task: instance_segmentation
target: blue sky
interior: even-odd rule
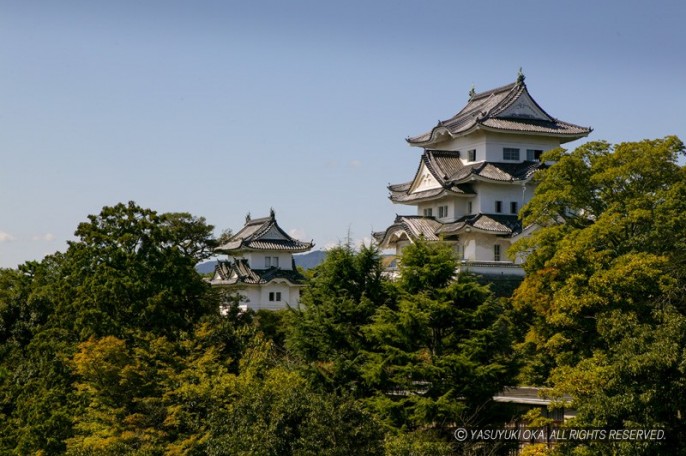
[[[262,217],[273,207],[283,228],[324,248],[349,236],[361,240],[392,223],[395,213],[412,213],[412,208],[390,204],[385,185],[412,179],[421,150],[407,146],[404,138],[422,133],[457,112],[467,100],[472,84],[479,92],[512,82],[522,66],[531,95],[553,116],[595,129],[589,138],[620,142],[676,135],[686,140],[686,1],[563,1],[473,2],[433,0],[328,2],[324,1],[80,1],[0,0],[0,267],[9,267],[65,248],[77,225],[104,206],[131,200],[158,211],[186,211],[205,218],[218,229],[240,229],[246,213]]]

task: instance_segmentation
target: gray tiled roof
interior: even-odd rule
[[[396,216],[394,224],[382,232],[373,233],[375,240],[383,247],[389,240],[392,235],[399,232],[403,233],[410,239],[415,240],[422,237],[427,240],[435,241],[440,238],[435,234],[442,224],[432,217],[414,216]]]
[[[515,236],[522,232],[522,224],[516,215],[490,214],[479,213],[462,217],[454,222],[442,223],[432,217],[412,216],[397,216],[393,224],[384,231],[373,233],[373,237],[382,248],[390,247],[392,236],[403,232],[411,241],[422,237],[427,240],[435,241],[445,237],[456,235],[468,228],[478,231],[504,236]]]
[[[511,182],[518,181],[527,180],[531,178],[536,170],[546,166],[542,162],[526,161],[521,163],[482,162],[467,165],[450,177],[450,179],[454,184],[463,181],[472,176],[477,176],[485,179],[504,182],[507,181]]]
[[[246,225],[226,242],[215,249],[217,252],[228,253],[251,250],[295,252],[304,252],[309,250],[315,245],[311,242],[307,243],[295,239],[290,236],[280,228],[276,221],[273,209],[268,217],[253,219],[246,217]]]
[[[525,83],[521,79],[514,83],[472,96],[465,107],[453,117],[444,121],[440,121],[433,129],[419,136],[407,138],[408,142],[413,145],[430,145],[439,133],[445,133],[453,137],[460,136],[478,128],[491,129],[507,132],[538,134],[560,137],[563,142],[574,140],[588,135],[592,129],[557,120],[548,114],[531,98]],[[522,115],[508,115],[508,109],[517,103],[524,96],[529,97],[541,113],[541,118],[534,118]]]
[[[485,214],[482,213],[478,214],[465,216],[452,223],[443,224],[437,231],[438,235],[456,234],[464,229],[468,227],[483,231],[501,235],[516,235],[522,231],[522,226],[521,222],[516,215],[490,214]]]
[[[447,223],[442,223],[432,217],[401,215],[396,216],[395,222],[384,231],[373,233],[374,238],[382,248],[388,248],[392,243],[393,236],[403,233],[411,240],[422,238],[431,241],[436,241],[444,237],[458,234],[468,228],[478,231],[495,234],[501,236],[515,236],[522,232],[522,224],[516,215],[490,214],[475,214],[465,216],[453,222]]]
[[[531,178],[536,170],[545,167],[545,163],[530,161],[518,163],[482,162],[469,163],[465,165],[459,157],[459,152],[445,151],[425,150],[422,155],[418,171],[423,163],[426,167],[442,186],[437,188],[409,194],[413,181],[400,184],[388,185],[389,197],[394,203],[407,203],[430,199],[435,199],[447,195],[471,195],[476,193],[468,182],[474,179],[487,180],[501,182],[512,182],[525,181]]]
[[[266,269],[251,269],[246,259],[238,259],[235,261],[220,261],[215,268],[215,273],[210,283],[217,285],[256,284],[265,284],[277,279],[284,279],[296,285],[303,283],[304,277],[297,271],[293,262],[293,270],[286,270],[274,267]]]
[[[475,194],[470,185],[461,185],[457,186],[447,185],[449,186],[413,193],[407,193],[407,191],[391,191],[389,198],[396,203],[405,203],[428,199],[432,199],[452,194],[455,195],[470,195]]]

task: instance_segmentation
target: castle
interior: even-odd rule
[[[267,217],[252,219],[248,213],[244,227],[215,249],[216,252],[228,255],[228,260],[218,262],[213,276],[210,280],[210,285],[229,288],[237,290],[243,298],[242,308],[256,310],[264,309],[275,310],[285,308],[287,304],[295,305],[299,302],[300,290],[303,286],[304,278],[295,265],[292,254],[310,251],[315,244],[300,241],[293,238],[280,228],[276,220],[273,208]]]
[[[467,104],[454,116],[439,123],[426,133],[406,139],[411,146],[423,148],[415,176],[408,182],[388,186],[392,203],[416,207],[413,215],[397,215],[393,224],[384,231],[373,234],[381,249],[394,249],[398,258],[404,247],[421,237],[429,241],[441,239],[452,244],[461,262],[460,268],[486,277],[523,276],[522,258],[511,260],[506,257],[506,251],[512,243],[531,232],[535,227],[524,227],[518,217],[519,210],[533,197],[535,184],[532,180],[535,171],[549,165],[540,160],[543,152],[588,135],[593,130],[556,119],[547,113],[531,96],[521,73],[514,83],[481,93],[471,92]]]

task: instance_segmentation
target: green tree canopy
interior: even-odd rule
[[[594,454],[676,454],[684,449],[675,443],[686,439],[682,417],[686,406],[681,394],[686,368],[684,311],[686,226],[686,170],[677,162],[685,147],[675,136],[662,139],[619,144],[614,147],[602,142],[588,143],[571,152],[557,150],[544,155],[543,160],[556,160],[556,164],[538,175],[539,184],[534,197],[523,209],[525,224],[535,223],[540,227],[531,237],[515,244],[515,252],[528,252],[526,264],[527,276],[513,298],[515,307],[530,317],[531,327],[519,347],[529,358],[523,377],[526,381],[555,386],[557,392],[570,394],[579,413],[575,422],[586,425],[620,427],[626,426],[661,427],[669,431],[669,443],[651,442],[629,449],[626,445],[594,446]]]
[[[76,394],[75,381],[85,373],[75,370],[72,358],[86,341],[121,340],[134,343],[144,340],[137,336],[144,331],[153,339],[163,337],[173,340],[184,337],[204,317],[218,313],[216,302],[208,286],[194,270],[196,262],[205,257],[212,243],[210,236],[212,229],[204,220],[185,213],[159,214],[131,203],[102,208],[101,214],[91,216],[76,229],[77,240],[71,242],[66,252],[49,256],[39,262],[30,262],[16,269],[0,271],[0,401],[0,442],[3,450],[26,454],[43,451],[49,454],[63,453],[67,439],[72,438],[75,415],[83,411],[79,405],[84,396]],[[116,396],[113,386],[96,390],[101,400],[107,394]]]
[[[314,269],[302,294],[299,308],[291,312],[286,344],[291,352],[305,361],[319,381],[334,389],[340,388],[360,394],[364,386],[360,381],[360,351],[368,345],[361,328],[370,322],[378,307],[385,304],[393,306],[394,294],[388,282],[383,278],[379,251],[371,246],[363,246],[358,253],[349,245],[343,245],[329,250],[323,263]]]
[[[419,240],[404,249],[400,264],[400,279],[397,283],[399,298],[397,307],[381,306],[363,331],[372,343],[371,348],[365,352],[364,379],[375,392],[367,402],[391,426],[397,429],[421,431],[417,434],[418,442],[430,436],[438,447],[443,443],[455,443],[448,430],[451,426],[484,424],[489,421],[488,404],[494,394],[512,383],[516,369],[510,345],[511,338],[505,301],[495,299],[487,287],[480,284],[469,274],[456,275],[457,261],[449,244]]]

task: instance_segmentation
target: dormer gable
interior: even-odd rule
[[[552,122],[555,120],[545,112],[531,97],[527,91],[522,91],[516,99],[507,107],[500,112],[493,115],[493,117],[506,119],[511,118],[531,119]]]
[[[422,161],[408,192],[410,194],[417,193],[442,187],[442,185],[433,174],[423,161]]]

